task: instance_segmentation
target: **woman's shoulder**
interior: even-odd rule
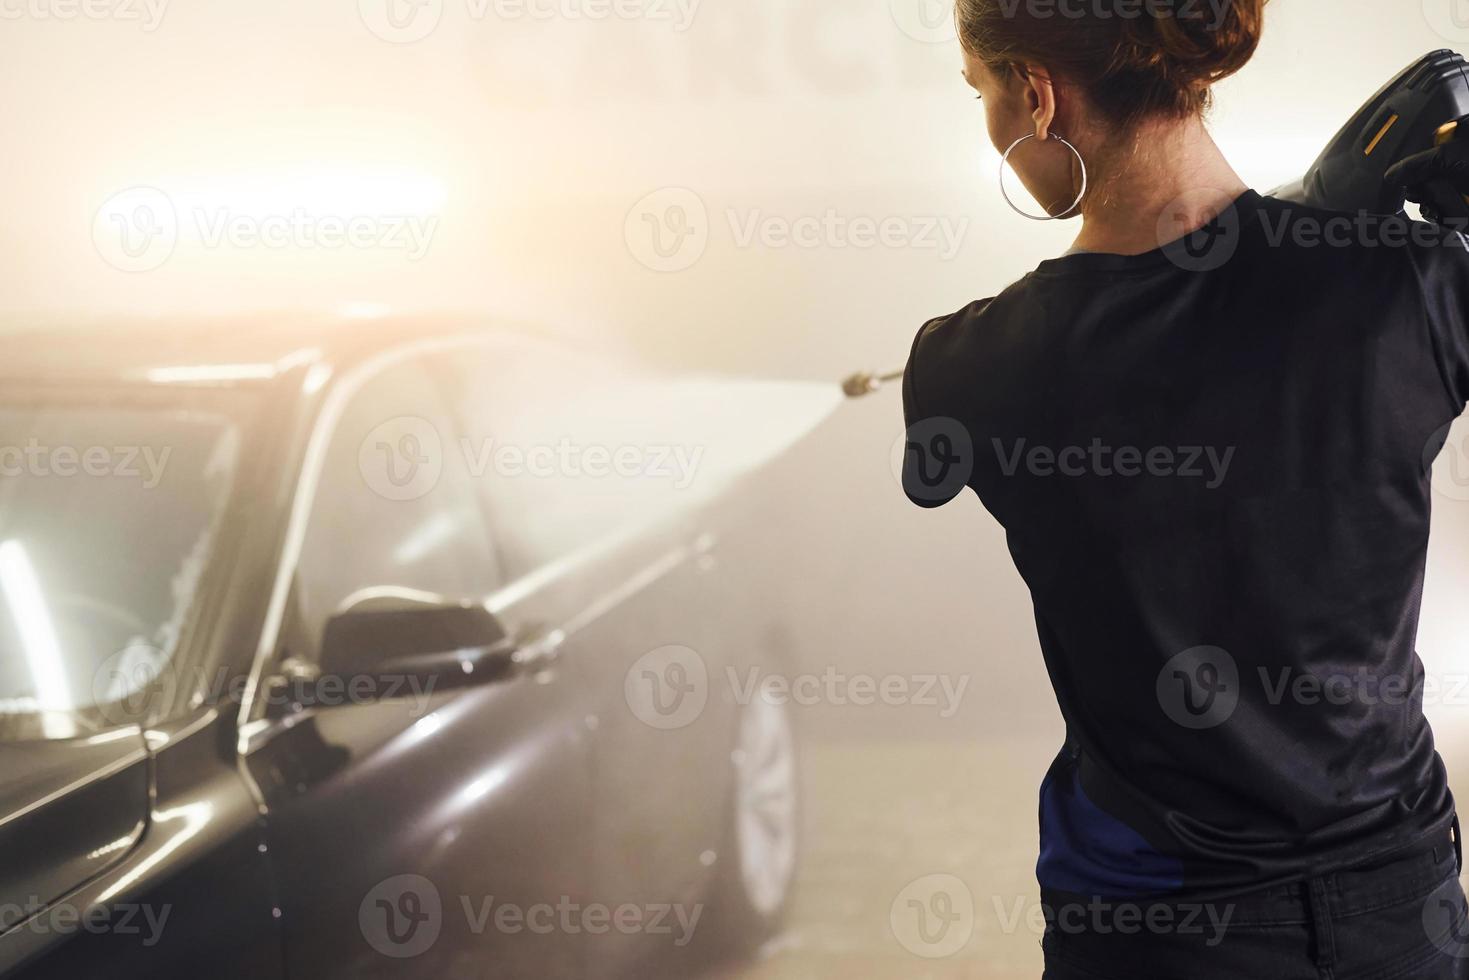
[[[955,312],[928,320],[919,329],[913,344],[909,363],[919,358],[950,360],[972,350],[1001,341],[1014,324],[1016,309],[1026,290],[1028,277],[1018,281],[996,296],[972,301]]]

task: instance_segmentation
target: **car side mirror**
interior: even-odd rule
[[[355,699],[373,700],[395,696],[390,691],[401,690],[406,680],[414,690],[439,692],[503,680],[515,672],[517,645],[499,619],[482,605],[466,604],[351,609],[333,616],[325,626],[320,657],[322,675]]]

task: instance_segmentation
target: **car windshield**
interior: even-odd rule
[[[191,406],[70,404],[50,402],[0,404],[0,739],[66,738],[87,734],[118,720],[106,707],[125,702],[153,683],[174,656],[186,617],[193,603],[238,463],[240,430],[227,416]]]

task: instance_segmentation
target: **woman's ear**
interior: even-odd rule
[[[1056,114],[1056,93],[1048,72],[1044,67],[1037,65],[1026,65],[1020,70],[1022,83],[1027,89],[1025,93],[1036,129],[1035,134],[1038,141],[1043,142],[1048,139]]]

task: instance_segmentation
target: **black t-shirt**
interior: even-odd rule
[[[1204,231],[1144,255],[1076,254],[1047,262],[999,295],[924,325],[916,340],[903,385],[908,423],[904,491],[921,506],[939,506],[970,486],[1005,530],[1012,557],[1032,593],[1041,646],[1069,734],[1041,789],[1042,852],[1037,872],[1043,889],[1082,895],[1141,896],[1245,890],[1387,858],[1447,829],[1454,813],[1447,778],[1422,709],[1425,676],[1415,645],[1429,533],[1432,461],[1469,398],[1469,240],[1429,225],[1301,208],[1248,192]]]

